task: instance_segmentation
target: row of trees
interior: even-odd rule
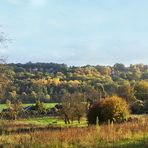
[[[14,100],[13,102],[7,101],[7,108],[3,110],[0,114],[0,118],[5,119],[14,120],[20,118],[40,117],[47,116],[57,116],[61,118],[62,118],[65,123],[65,124],[69,124],[73,123],[73,121],[77,120],[80,125],[81,119],[83,117],[87,117],[88,123],[89,124],[96,124],[97,122],[101,123],[112,122],[117,122],[119,123],[127,120],[129,116],[129,107],[126,101],[119,97],[115,96],[103,99],[98,99],[93,102],[83,102],[85,98],[84,94],[78,93],[71,94],[67,93],[69,94],[65,94],[63,99],[61,103],[56,105],[52,108],[46,108],[43,103],[43,102],[38,101],[37,100],[35,105],[27,106],[28,107],[23,107],[22,103],[18,100]]]
[[[111,78],[110,82],[112,82],[118,86],[116,91],[112,91],[109,86],[110,94],[105,88],[106,80],[99,82],[102,77],[100,74],[97,78],[96,74],[95,78],[89,79],[82,77],[84,79],[73,79],[61,78],[47,75],[47,79],[46,76],[37,79],[31,78],[27,79],[28,83],[23,84],[23,86],[28,88],[28,90],[33,86],[43,87],[45,88],[49,87],[49,92],[51,87],[53,87],[57,93],[64,85],[65,90],[69,87],[65,87],[70,83],[70,93],[69,91],[65,91],[60,97],[61,106],[58,110],[58,114],[63,118],[66,124],[72,122],[77,119],[79,123],[81,118],[88,110],[88,117],[89,123],[93,122],[95,123],[97,116],[100,121],[104,122],[108,120],[114,121],[114,120],[118,122],[124,120],[128,114],[128,105],[126,104],[126,100],[130,105],[131,109],[135,112],[144,113],[141,111],[147,111],[148,107],[147,98],[147,91],[148,85],[147,81],[141,80],[134,83],[133,81],[123,81],[122,83],[118,81],[113,81]],[[14,119],[23,113],[23,109],[21,105],[21,97],[18,98],[16,90],[12,90],[14,91],[9,92],[11,102],[7,100],[8,107],[8,111],[1,115],[8,117],[9,116]],[[6,96],[7,92],[3,92],[5,87],[7,91],[11,87],[15,87],[11,84],[15,84],[17,77],[10,77],[8,67],[3,63],[0,64],[1,71],[0,75],[1,77],[0,81],[1,87],[0,86],[1,92],[1,96]],[[36,106],[32,109],[41,114],[47,113],[43,111],[44,107],[40,101],[36,101]],[[32,98],[36,99],[36,100],[40,100],[37,95],[35,91],[31,91]],[[114,92],[124,99],[124,100],[117,97],[110,97],[113,93]],[[90,118],[94,117],[95,112],[95,117],[93,120]],[[27,99],[25,92],[24,91],[24,95]],[[96,105],[94,103],[99,100]],[[38,88],[38,92],[40,92]],[[137,104],[135,103],[140,102]],[[47,92],[48,94],[48,89]],[[46,98],[41,98],[44,99]]]
[[[146,76],[148,70],[148,66],[140,64],[138,65],[131,65],[130,67],[126,67],[121,64],[115,64],[113,67],[109,66],[95,66],[73,67],[68,67],[64,64],[42,63],[29,63],[25,64],[7,64],[7,76],[11,82],[7,85],[6,92],[1,102],[5,103],[7,100],[11,100],[15,98],[20,99],[24,103],[30,103],[34,102],[39,99],[45,102],[60,102],[63,95],[67,93],[71,94],[75,92],[86,94],[90,91],[98,94],[100,98],[114,95],[115,94],[126,99],[128,102],[132,101],[136,99],[144,101],[148,99],[148,80]],[[136,73],[140,74],[138,78]],[[130,74],[131,78],[128,77]],[[3,64],[0,65],[3,67]]]

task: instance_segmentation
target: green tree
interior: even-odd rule
[[[119,97],[120,97],[124,98],[127,102],[131,102],[135,101],[136,97],[135,99],[135,94],[134,87],[130,86],[129,82],[128,84],[124,84],[118,87],[118,91],[117,92]]]
[[[135,95],[138,100],[143,100],[143,101],[148,99],[148,81],[144,80],[141,81],[136,83],[135,88]]]
[[[120,63],[116,63],[114,66],[114,69],[117,71],[125,71],[126,69],[125,65]]]

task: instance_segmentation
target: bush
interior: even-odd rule
[[[37,102],[36,100],[36,104],[31,106],[25,107],[24,110],[24,114],[25,116],[24,115],[25,119],[27,117],[36,117],[43,116],[47,115],[47,111],[44,105],[44,103],[38,100]]]
[[[19,100],[14,100],[11,102],[12,101],[7,101],[7,108],[2,110],[1,114],[0,112],[0,117],[3,119],[14,120],[20,117],[21,111],[22,113],[22,107],[23,109],[22,104]]]
[[[131,112],[134,114],[142,114],[146,111],[145,110],[144,102],[140,100],[138,100],[133,103],[132,104],[130,108],[131,108]]]
[[[43,102],[39,101],[36,101],[36,103],[34,107],[34,110],[38,111],[39,114],[46,114],[46,109]]]
[[[148,101],[147,99],[144,103],[144,109],[146,114],[148,114]]]
[[[102,123],[106,122],[106,123],[110,121],[111,122],[118,122],[118,123],[122,122],[126,120],[129,114],[128,103],[127,105],[126,101],[119,97],[115,96],[112,97],[104,99],[97,100],[90,108],[87,115],[89,125],[90,124],[96,124],[97,117],[98,118],[100,123]]]

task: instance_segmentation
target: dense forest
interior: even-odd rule
[[[40,100],[46,102],[60,102],[64,94],[78,92],[82,93],[86,95],[93,94],[92,98],[98,97],[103,98],[108,96],[117,95],[123,98],[129,102],[136,100],[146,101],[148,97],[148,65],[139,64],[127,66],[118,63],[113,66],[99,66],[101,65],[91,66],[90,65],[79,67],[70,67],[64,64],[46,63],[32,63],[31,62],[24,64],[7,64],[8,74],[9,80],[9,84],[6,89],[5,94],[1,102],[5,104],[6,100],[10,100],[15,98],[19,99],[24,103],[32,103],[39,99]]]

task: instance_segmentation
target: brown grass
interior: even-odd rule
[[[148,118],[142,118],[142,119],[135,122],[128,122],[121,124],[115,124],[103,125],[95,127],[96,126],[81,128],[67,128],[55,130],[39,131],[24,133],[17,134],[5,135],[0,136],[0,143],[9,147],[16,145],[27,147],[27,146],[32,147],[51,147],[55,148],[70,147],[78,147],[83,148],[96,147],[96,148],[100,147],[104,147],[115,146],[119,143],[123,143],[127,141],[136,141],[140,139],[144,140],[145,144],[143,145],[148,146],[147,139],[148,141]]]

